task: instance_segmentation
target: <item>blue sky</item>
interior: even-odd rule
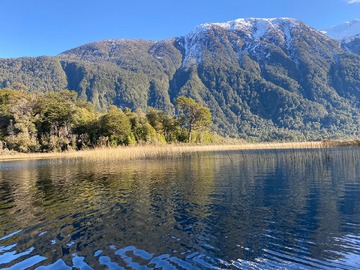
[[[0,5],[1,14],[0,25],[0,58],[27,56],[54,55],[86,43],[105,39],[128,38],[136,38],[158,40],[184,35],[192,30],[197,25],[208,22],[222,22],[238,18],[257,17],[290,17],[299,19],[315,28],[322,29],[342,22],[360,18],[360,0],[227,0],[183,0],[179,1],[163,0],[133,0],[129,1],[115,0],[103,0],[99,1],[89,0],[1,0]]]

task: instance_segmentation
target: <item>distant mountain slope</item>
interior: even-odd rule
[[[351,20],[353,21],[343,23],[329,28],[322,31],[323,33],[332,38],[340,41],[341,45],[341,47],[349,52],[351,52],[360,55],[360,20]]]
[[[357,34],[357,35],[349,37],[341,41],[341,44],[342,48],[343,48],[349,52],[351,52],[360,55],[360,34]]]
[[[109,40],[88,44],[65,52],[55,57],[0,59],[0,87],[11,86],[16,82],[21,82],[34,91],[54,91],[65,88],[77,91],[82,98],[92,101],[98,110],[105,110],[111,103],[121,107],[140,108],[145,110],[150,106],[174,112],[174,99],[180,95],[190,96],[205,104],[211,109],[215,124],[214,128],[222,134],[263,140],[286,139],[313,139],[330,137],[359,136],[360,66],[360,56],[350,52],[348,48],[339,46],[339,42],[297,20],[286,18],[263,19],[249,18],[220,23],[212,23],[200,25],[192,32],[185,36],[157,42],[138,40]]]
[[[353,20],[351,21],[342,23],[323,30],[322,32],[328,36],[332,38],[337,40],[341,40],[360,34],[360,20]]]
[[[323,30],[322,32],[328,36],[332,38],[337,40],[341,40],[360,34],[360,20],[351,20],[353,21],[346,22],[336,25],[333,26]]]

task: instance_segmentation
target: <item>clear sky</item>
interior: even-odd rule
[[[104,39],[135,38],[158,40],[185,35],[201,23],[212,22],[222,22],[240,18],[257,17],[261,18],[288,17],[299,19],[317,29],[321,29],[354,19],[360,19],[360,0],[216,0],[125,0],[0,0],[0,58],[27,56],[54,55],[83,44]]]

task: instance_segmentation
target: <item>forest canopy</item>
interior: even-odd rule
[[[146,113],[139,109],[133,111],[128,108],[122,109],[111,105],[106,113],[99,113],[95,111],[93,104],[79,99],[76,92],[65,90],[43,93],[29,93],[23,90],[6,89],[0,89],[0,148],[22,152],[56,152],[96,147],[158,143],[190,143],[214,142],[220,137],[209,130],[212,123],[210,110],[190,98],[181,96],[177,100],[177,114],[169,115],[164,111],[150,108]]]

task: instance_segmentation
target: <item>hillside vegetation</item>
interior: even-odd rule
[[[62,90],[57,92],[37,93],[28,93],[18,90],[0,89],[0,149],[13,150],[20,152],[57,152],[105,146],[133,145],[142,144],[189,143],[214,142],[221,139],[211,132],[208,127],[212,124],[210,110],[190,98],[182,97],[177,98],[177,117],[168,115],[162,110],[150,109],[145,113],[139,109],[134,112],[127,108],[123,110],[111,105],[107,113],[96,113],[93,104],[77,98],[77,93],[69,90]]]
[[[356,48],[351,53],[350,42],[346,48],[339,43],[299,21],[287,19],[270,20],[250,19],[246,24],[230,28],[215,24],[204,25],[185,36],[157,42],[138,40],[110,40],[92,43],[65,52],[55,57],[46,57],[7,59],[0,59],[0,87],[20,89],[29,92],[56,92],[60,89],[69,89],[76,92],[80,100],[89,101],[93,104],[96,112],[108,112],[113,104],[120,109],[130,108],[133,112],[137,109],[147,112],[150,107],[164,111],[168,115],[175,115],[175,103],[178,96],[186,96],[209,108],[213,116],[214,130],[222,135],[258,141],[291,140],[310,140],[338,138],[351,138],[359,136],[360,67],[360,57]]]

